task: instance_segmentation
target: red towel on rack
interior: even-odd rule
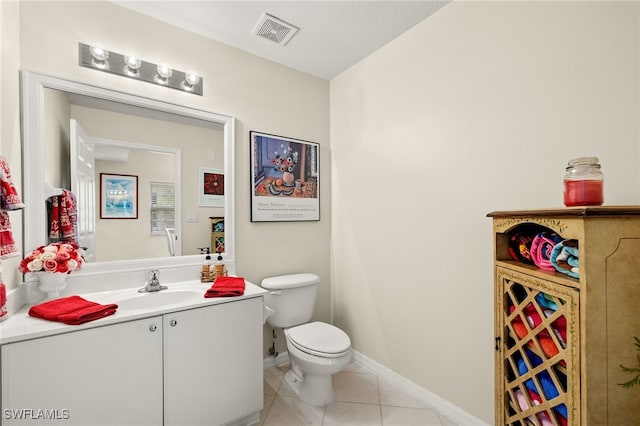
[[[245,285],[245,280],[241,277],[233,277],[225,276],[216,278],[213,284],[206,292],[204,296],[206,298],[217,297],[240,296],[244,295]]]
[[[1,259],[17,256],[21,255],[17,250],[11,228],[10,218],[7,212],[3,210],[0,210],[0,257]]]
[[[15,210],[22,209],[26,206],[22,202],[12,182],[11,174],[7,160],[4,156],[0,156],[0,209],[5,210]]]
[[[76,234],[77,232],[77,206],[76,199],[73,193],[65,189],[62,189],[62,194],[58,196],[53,196],[49,199],[51,203],[50,210],[49,238],[53,241],[66,241],[77,242]]]
[[[41,303],[30,308],[29,315],[33,317],[54,321],[62,322],[66,324],[77,325],[112,315],[116,312],[118,305],[114,304],[103,305],[86,300],[79,296],[68,296]]]
[[[6,292],[6,288],[5,284],[1,281],[1,277],[0,279],[0,322],[1,320],[6,319],[7,311],[6,303],[7,301]]]

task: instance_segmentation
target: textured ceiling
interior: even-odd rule
[[[357,0],[329,1],[127,1],[113,1],[119,5],[270,60],[325,79],[331,79],[398,36],[445,5],[448,1],[361,1]],[[285,46],[254,35],[255,26],[265,13],[271,15],[300,29]]]

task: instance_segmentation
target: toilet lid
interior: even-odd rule
[[[314,355],[330,357],[341,356],[350,350],[351,343],[349,337],[344,331],[332,325],[321,322],[314,322],[290,328],[286,330],[287,337],[292,345],[304,352]]]

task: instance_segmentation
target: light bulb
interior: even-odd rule
[[[124,57],[125,66],[124,70],[127,75],[132,76],[139,76],[139,70],[143,62],[135,55],[130,54],[125,56]]]
[[[107,60],[109,57],[109,51],[100,44],[92,44],[89,49],[91,54],[93,58],[92,61],[92,65],[98,68],[103,69],[109,69],[109,64]]]
[[[185,75],[185,79],[186,83],[192,86],[194,86],[198,84],[200,80],[200,76],[193,72],[187,72]]]
[[[160,83],[167,84],[167,80],[172,76],[173,72],[173,71],[169,65],[164,63],[162,63],[157,65],[157,79]]]
[[[90,46],[90,52],[94,59],[98,61],[104,61],[108,59],[109,55],[109,51],[102,46],[98,44],[94,44]]]
[[[183,84],[184,89],[187,90],[193,90],[196,85],[200,82],[200,76],[193,72],[190,71],[185,73],[185,78]]]

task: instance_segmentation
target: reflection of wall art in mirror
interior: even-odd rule
[[[206,207],[224,207],[224,171],[219,169],[203,168],[199,168],[199,206]]]
[[[100,211],[100,215],[101,219],[138,219],[138,177],[133,175],[125,175],[101,173],[100,176],[101,180],[100,189],[101,196]]]
[[[251,145],[251,179],[252,183],[251,204],[251,221],[320,221],[319,196],[319,144],[311,142],[252,131],[250,135]]]

